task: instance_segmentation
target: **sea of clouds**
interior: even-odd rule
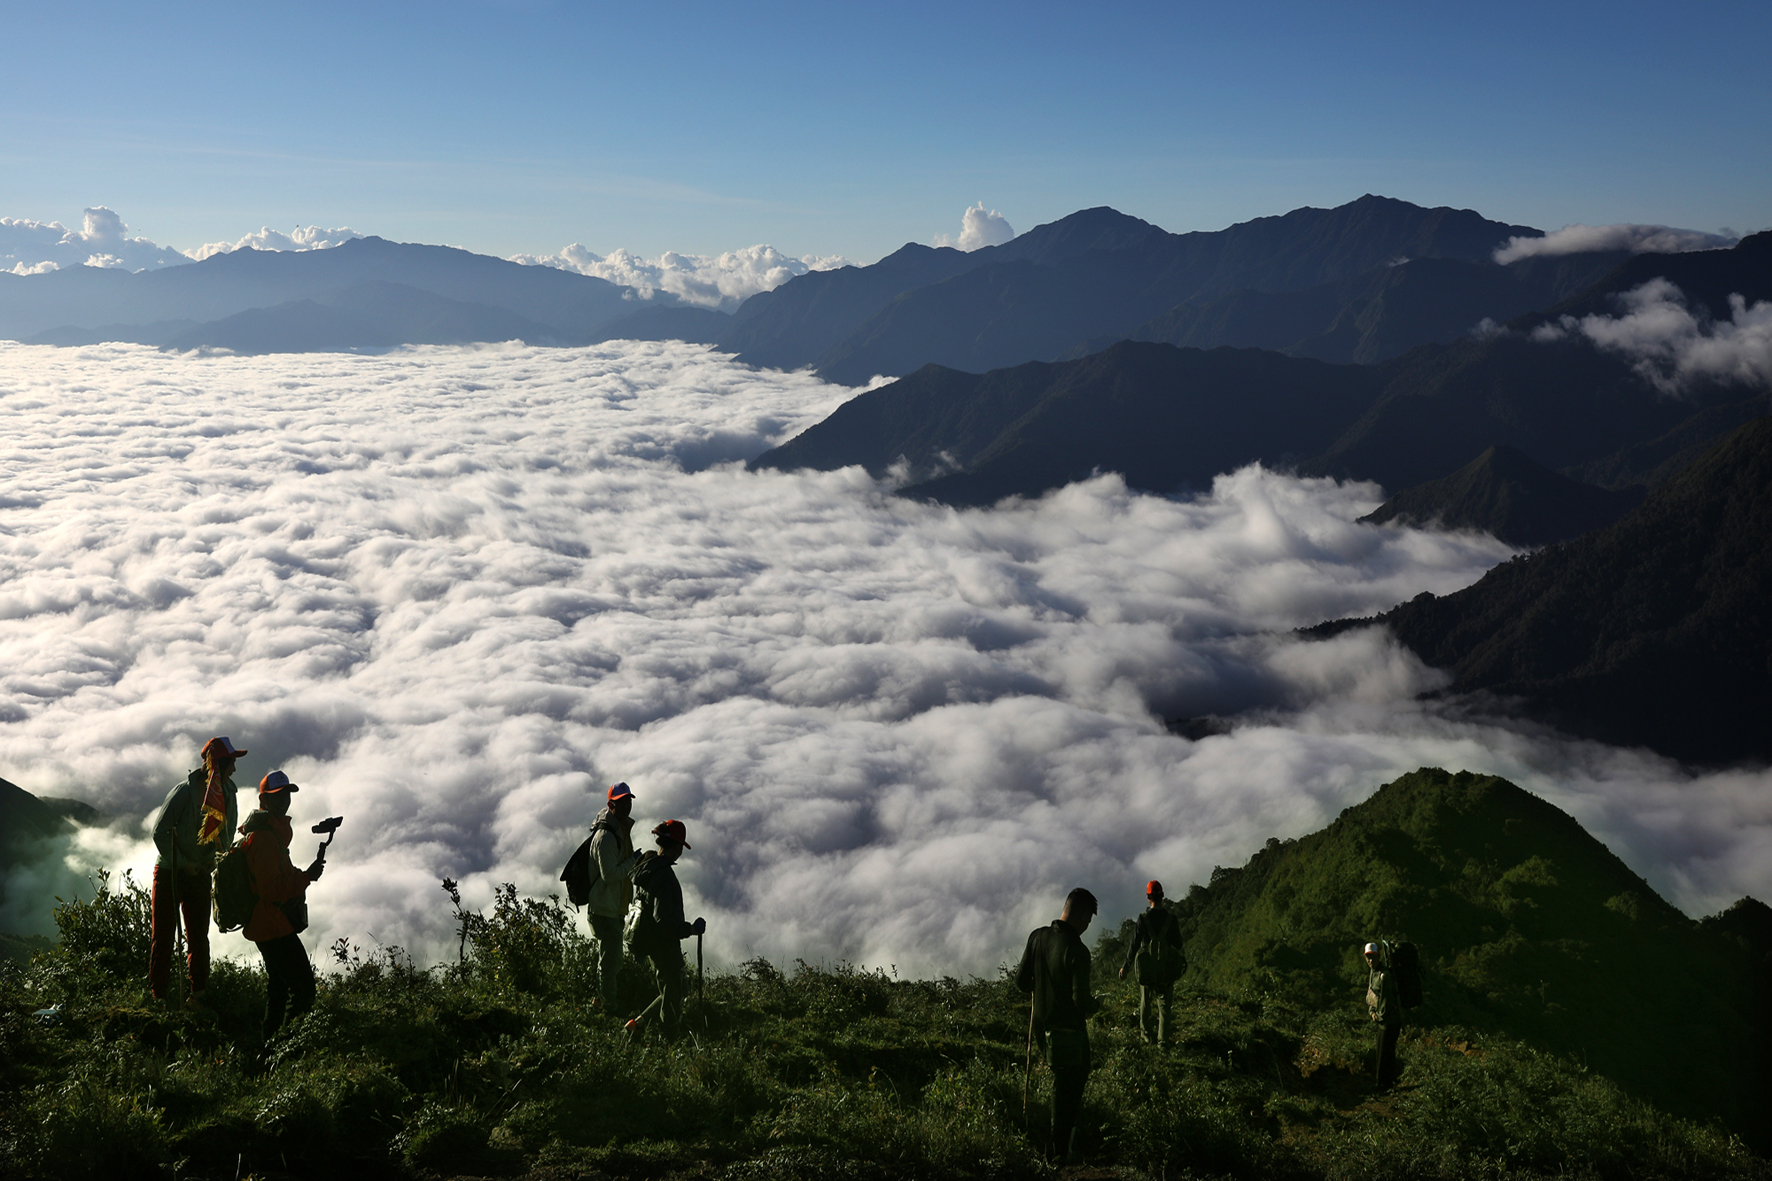
[[[1109,474],[1036,500],[965,512],[896,498],[862,472],[745,472],[741,462],[822,418],[854,392],[802,375],[755,371],[698,346],[620,342],[588,349],[418,348],[377,356],[196,357],[132,346],[0,348],[0,775],[39,795],[84,798],[112,819],[83,832],[70,865],[27,870],[8,893],[70,888],[90,866],[148,873],[152,812],[215,733],[247,746],[240,786],[279,766],[296,780],[297,862],[313,855],[305,825],[333,813],[346,818],[312,898],[310,944],[402,945],[427,963],[454,954],[445,875],[481,908],[501,881],[545,897],[611,781],[633,784],[642,831],[667,816],[685,820],[693,848],[679,865],[691,914],[707,915],[709,960],[856,961],[912,973],[990,973],[1080,883],[1100,895],[1109,923],[1135,911],[1151,877],[1178,891],[1279,837],[1311,832],[1397,774],[1428,764],[1502,774],[1566,808],[1688,913],[1711,913],[1745,892],[1772,898],[1772,778],[1762,771],[1693,775],[1662,759],[1474,719],[1415,698],[1443,680],[1376,630],[1302,644],[1288,629],[1466,586],[1511,552],[1490,538],[1360,525],[1381,490],[1245,468],[1189,501],[1134,494]],[[1168,733],[1163,718],[1238,714],[1230,732],[1194,741]],[[14,910],[0,927],[44,930],[48,916]],[[231,934],[217,948],[241,956],[252,948]]]

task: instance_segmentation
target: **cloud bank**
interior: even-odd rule
[[[1739,239],[1725,234],[1714,234],[1665,226],[1621,223],[1601,226],[1571,225],[1539,237],[1511,237],[1506,244],[1495,251],[1494,260],[1503,265],[1529,257],[1552,256],[1601,251],[1628,251],[1632,253],[1677,253],[1733,247]]]
[[[1679,287],[1664,278],[1656,278],[1618,297],[1621,316],[1590,315],[1579,318],[1567,315],[1533,329],[1532,338],[1542,342],[1557,341],[1573,335],[1585,338],[1598,347],[1635,359],[1637,371],[1665,392],[1676,393],[1698,381],[1731,383],[1772,389],[1772,302],[1758,301],[1750,307],[1739,293],[1729,296],[1731,318],[1724,322],[1693,313]]]
[[[850,265],[842,256],[788,256],[765,244],[711,256],[667,252],[656,259],[646,259],[620,249],[601,257],[576,242],[555,255],[516,255],[510,260],[529,265],[542,265],[589,275],[634,288],[644,299],[653,299],[661,291],[692,305],[731,311],[751,295],[774,288],[808,271],[830,270]]]
[[[199,260],[245,248],[267,251],[302,251],[332,248],[352,239],[365,236],[347,227],[329,228],[310,226],[298,227],[289,235],[266,227],[231,242],[221,241],[205,244],[187,253],[189,258]]]
[[[65,267],[82,265],[132,270],[152,269],[192,261],[188,256],[140,237],[129,238],[128,228],[115,212],[103,206],[84,209],[82,229],[70,230],[59,222],[43,222],[6,217],[0,218],[0,269],[21,275],[45,273]]]
[[[0,219],[0,269],[19,275],[39,274],[79,265],[136,271],[184,264],[245,247],[282,251],[324,249],[363,235],[347,228],[298,227],[291,235],[265,228],[232,242],[222,241],[206,244],[188,252],[157,244],[143,237],[128,237],[128,228],[116,212],[101,206],[85,209],[81,230],[70,230],[58,222],[43,222],[5,217]]]
[[[401,944],[428,961],[453,953],[445,874],[481,907],[501,880],[546,896],[610,781],[634,784],[642,824],[684,819],[694,848],[681,865],[689,909],[708,917],[710,960],[853,960],[911,972],[990,973],[1076,884],[1096,890],[1109,923],[1137,909],[1150,877],[1181,888],[1262,845],[1316,828],[1396,774],[1427,764],[1504,774],[1567,809],[1692,914],[1772,891],[1772,779],[1762,772],[1692,777],[1660,759],[1473,721],[1414,697],[1444,681],[1377,630],[1302,645],[1286,629],[1466,586],[1510,552],[1490,538],[1358,525],[1380,490],[1244,468],[1189,502],[1134,494],[1110,474],[1031,501],[966,512],[894,499],[864,473],[746,473],[738,463],[821,418],[852,393],[801,374],[758,373],[692,345],[623,343],[587,349],[419,348],[381,356],[190,357],[127,345],[72,350],[0,344],[0,742],[0,774],[37,794],[85,797],[117,818],[83,836],[82,859],[145,872],[151,811],[216,732],[249,746],[241,783],[281,766],[303,787],[297,821],[346,816],[313,900],[311,943]],[[1239,713],[1232,732],[1192,742],[1166,732],[1162,717]]]
[[[953,247],[968,252],[987,246],[999,245],[1008,242],[1017,235],[1005,218],[996,210],[986,210],[981,200],[974,206],[967,208],[962,215],[962,229],[957,239],[938,233],[932,244],[938,247]]]

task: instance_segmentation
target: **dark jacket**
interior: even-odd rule
[[[153,837],[158,853],[156,865],[189,873],[208,874],[213,871],[216,858],[230,846],[226,834],[232,830],[237,820],[236,789],[230,777],[223,783],[224,821],[216,839],[208,844],[199,844],[203,812],[202,804],[208,785],[207,771],[200,767],[189,773],[187,779],[168,792],[154,826]]]
[[[663,953],[669,954],[678,942],[694,933],[693,926],[685,920],[681,888],[672,865],[660,859],[654,851],[642,854],[633,875],[633,884],[640,893],[641,911],[636,921],[633,950],[636,955]]]
[[[239,829],[246,839],[247,860],[257,901],[252,915],[241,932],[250,941],[263,942],[291,934],[295,930],[278,903],[304,897],[309,880],[305,872],[293,866],[287,851],[294,835],[289,817],[255,809]]]
[[[1138,951],[1160,940],[1180,951],[1182,946],[1179,921],[1160,904],[1154,908],[1148,908],[1137,916],[1134,935],[1127,950],[1122,970],[1130,970]]]
[[[1097,1010],[1098,1003],[1090,992],[1091,956],[1079,935],[1062,920],[1054,920],[1050,926],[1036,929],[1030,935],[1014,980],[1020,990],[1033,995],[1033,1022],[1039,1033],[1056,1029],[1085,1030],[1087,1018]]]

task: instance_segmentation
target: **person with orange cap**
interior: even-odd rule
[[[208,980],[212,874],[218,854],[226,850],[237,818],[236,788],[231,778],[237,759],[250,752],[236,747],[228,737],[213,737],[201,749],[202,764],[167,794],[152,829],[157,855],[152,876],[149,987],[154,1000],[164,1000],[169,989],[172,952],[181,912],[187,949],[188,1007],[199,1007]]]
[[[243,930],[244,937],[258,945],[267,976],[264,1036],[267,1041],[287,1019],[292,1020],[310,1010],[317,993],[311,965],[299,934],[307,926],[306,891],[309,884],[321,876],[325,862],[319,857],[304,871],[293,866],[288,851],[294,835],[288,813],[291,795],[300,789],[280,769],[267,774],[259,783],[258,806],[240,827],[257,902]]]
[[[608,788],[606,804],[593,822],[589,851],[594,874],[587,903],[588,920],[597,944],[601,1006],[604,1015],[619,1017],[619,980],[622,963],[623,923],[634,895],[631,880],[638,858],[630,832],[635,822],[630,815],[635,795],[624,781]]]
[[[656,1018],[667,1041],[675,1038],[682,1017],[687,988],[680,940],[705,932],[705,920],[699,917],[692,923],[685,920],[681,888],[672,866],[689,847],[685,824],[672,818],[652,829],[657,849],[642,855],[632,877],[639,896],[640,908],[631,942],[634,955],[650,964],[659,988],[658,996],[625,1027],[631,1037],[640,1037],[648,1023]]]
[[[1145,1044],[1166,1045],[1172,1005],[1173,984],[1186,966],[1178,921],[1166,908],[1163,887],[1158,880],[1147,882],[1147,910],[1139,914],[1125,960],[1119,972],[1119,979],[1124,980],[1129,969],[1133,969],[1140,986],[1139,1024]]]

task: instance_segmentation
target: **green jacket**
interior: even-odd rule
[[[206,874],[212,871],[217,857],[231,845],[237,822],[237,791],[231,779],[225,780],[223,789],[224,821],[215,843],[199,846],[198,839],[202,817],[202,803],[207,785],[207,772],[199,768],[190,772],[187,780],[171,789],[165,798],[153,828],[153,838],[158,851],[156,866],[183,871],[195,870]]]
[[[1369,978],[1366,1000],[1372,1020],[1384,1025],[1401,1024],[1402,1008],[1396,983],[1392,974],[1382,968],[1369,969]]]

